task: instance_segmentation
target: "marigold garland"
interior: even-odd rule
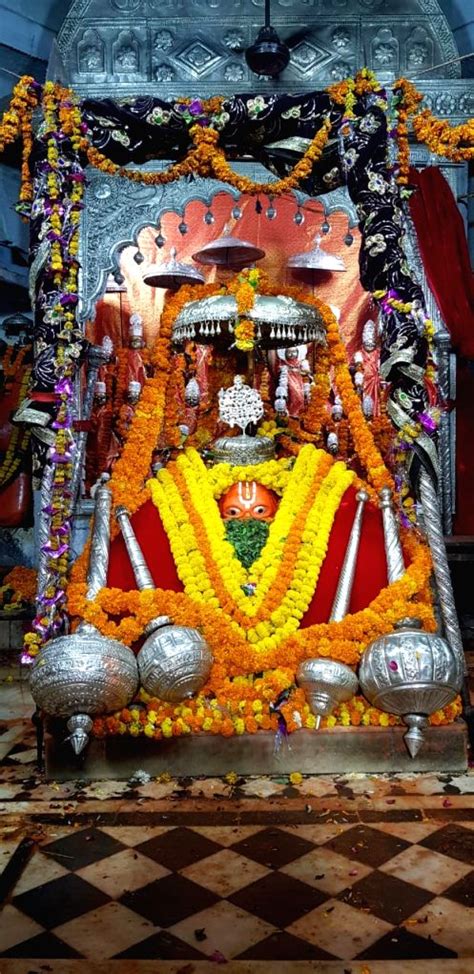
[[[406,556],[410,563],[402,578],[383,589],[366,609],[346,617],[340,622],[322,623],[298,630],[281,641],[254,644],[245,638],[245,633],[220,606],[191,598],[185,593],[176,593],[164,590],[123,592],[118,589],[103,589],[92,603],[86,600],[87,582],[71,582],[68,591],[70,613],[94,624],[105,635],[131,645],[139,639],[147,623],[156,615],[168,614],[177,624],[199,627],[212,648],[215,660],[208,686],[212,689],[219,688],[222,679],[288,666],[295,674],[299,661],[315,656],[326,656],[355,666],[366,646],[376,638],[393,630],[395,623],[404,616],[417,615],[427,631],[435,631],[436,627],[429,591],[431,560],[428,549],[410,532],[404,531],[403,542]]]
[[[199,733],[229,736],[258,733],[264,731],[275,733],[278,729],[278,718],[273,702],[283,690],[291,687],[292,680],[287,671],[282,668],[257,678],[238,678],[226,681],[215,697],[200,694],[194,699],[173,706],[150,696],[141,690],[137,701],[113,715],[96,718],[92,733],[98,738],[117,735],[142,736],[156,740]],[[357,696],[348,702],[337,707],[331,715],[321,720],[321,728],[340,726],[396,726],[402,723],[401,718],[375,709],[363,697]],[[287,732],[292,733],[302,728],[313,730],[316,726],[316,719],[305,700],[303,692],[293,687],[286,702],[279,709],[285,720]],[[459,696],[453,702],[430,716],[429,722],[433,727],[452,723],[463,712]],[[291,776],[295,784],[299,783],[301,776],[296,772]]]
[[[323,452],[307,446],[299,455],[277,514],[271,526],[268,541],[256,562],[246,571],[239,562],[232,547],[225,538],[225,528],[206,480],[207,470],[193,450],[178,459],[177,470],[165,469],[151,485],[152,498],[157,505],[168,536],[178,572],[187,592],[193,599],[220,606],[234,623],[244,630],[246,639],[263,651],[284,639],[299,626],[316,586],[320,568],[325,555],[333,520],[343,494],[355,476]],[[245,594],[250,587],[251,597]]]

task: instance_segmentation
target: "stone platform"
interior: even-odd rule
[[[46,737],[46,772],[48,777],[60,781],[77,778],[78,773],[92,779],[128,779],[140,768],[155,777],[167,771],[174,776],[221,776],[232,770],[240,775],[276,775],[298,771],[304,774],[418,772],[463,772],[468,767],[466,723],[459,718],[453,725],[427,728],[424,746],[415,760],[410,758],[403,740],[404,727],[338,727],[316,731],[303,730],[293,733],[275,752],[275,735],[266,733],[225,738],[218,736],[197,735],[155,742],[147,739],[123,737],[91,740],[85,752],[77,758],[62,735]]]

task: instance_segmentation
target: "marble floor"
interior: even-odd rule
[[[0,974],[157,974],[205,974],[224,964],[229,974],[310,972],[337,974],[474,974],[474,774],[307,776],[293,782],[287,777],[151,778],[139,769],[128,781],[47,781],[37,770],[31,699],[16,670],[0,670],[0,901]]]

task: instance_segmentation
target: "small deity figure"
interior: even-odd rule
[[[143,337],[143,321],[141,316],[135,312],[130,316],[128,333],[129,337],[128,347],[129,349],[128,359],[127,386],[132,382],[138,382],[142,389],[146,378],[146,373],[142,355],[140,350],[144,347],[145,343]]]
[[[299,417],[309,399],[311,378],[310,367],[308,360],[308,345],[300,345],[269,352],[268,358],[271,371],[277,383],[275,395],[275,409],[292,417]]]

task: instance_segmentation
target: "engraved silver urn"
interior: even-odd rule
[[[435,634],[422,631],[420,620],[406,618],[397,623],[395,631],[381,637],[368,646],[362,658],[359,670],[359,679],[362,691],[371,704],[383,711],[401,716],[408,729],[404,737],[410,756],[415,758],[424,740],[423,731],[428,722],[428,716],[448,704],[460,690],[463,675],[460,661],[446,640]]]
[[[353,671],[346,665],[336,661],[324,658],[314,658],[302,662],[298,668],[297,675],[297,683],[304,690],[307,701],[313,713],[317,718],[317,726],[319,727],[321,717],[330,715],[337,705],[350,699],[356,694],[358,687],[358,680]]]
[[[93,625],[82,621],[75,633],[58,637],[46,643],[34,661],[30,674],[30,691],[38,707],[50,715],[69,718],[67,725],[70,735],[69,739],[76,755],[85,748],[92,725],[91,716],[120,709],[132,699],[138,687],[138,667],[133,651],[118,641],[102,636]],[[92,600],[106,583],[110,544],[110,524],[111,494],[107,484],[107,476],[102,476],[95,492],[95,506],[88,574],[87,600]]]
[[[69,717],[68,728],[71,732],[70,740],[76,754],[80,753],[87,742],[87,735],[92,726],[91,716],[122,709],[133,697],[138,687],[138,669],[135,657],[131,649],[117,641],[102,636],[92,626],[84,625],[73,634],[59,637],[48,642],[34,660],[30,677],[30,690],[37,706],[49,715]]]
[[[162,616],[152,621],[147,628],[150,633],[139,653],[137,659],[141,684],[148,693],[168,702],[177,702],[191,697],[201,689],[207,681],[213,661],[213,657],[208,645],[198,630],[190,627],[172,625],[168,617]]]

